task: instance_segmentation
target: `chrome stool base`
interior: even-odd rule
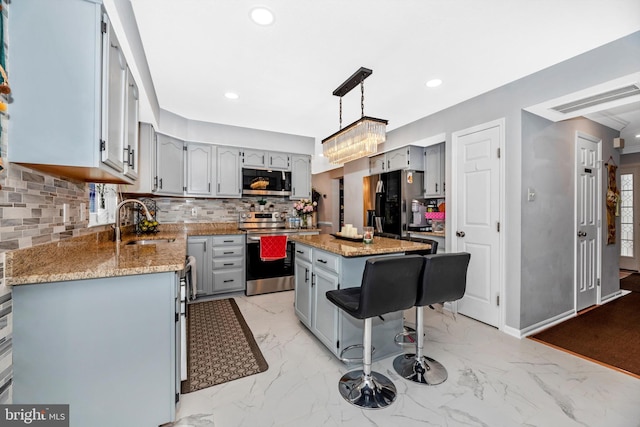
[[[418,359],[415,354],[405,354],[396,357],[393,362],[393,366],[396,372],[405,379],[418,383],[428,385],[435,385],[443,383],[448,377],[447,369],[440,363],[431,358],[424,356]]]
[[[395,399],[397,395],[397,391],[395,386],[389,378],[377,372],[371,372],[370,378],[366,379],[363,370],[355,370],[348,372],[342,376],[339,382],[339,391],[343,398],[353,405],[366,409],[381,409],[390,405]]]

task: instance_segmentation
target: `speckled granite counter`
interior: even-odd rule
[[[122,241],[118,246],[113,241],[113,231],[102,232],[48,244],[13,251],[6,253],[6,273],[5,284],[12,285],[43,283],[163,272],[182,270],[186,254],[186,240],[189,235],[210,235],[243,234],[234,223],[182,223],[180,224],[161,224],[159,233],[148,235],[123,234]],[[126,245],[130,241],[139,239],[177,239],[173,242],[148,245]]]
[[[374,237],[374,242],[371,244],[367,244],[338,239],[328,234],[320,234],[309,236],[292,236],[291,240],[346,257],[354,257],[378,255],[425,250],[432,248],[430,244],[391,239],[380,237]]]

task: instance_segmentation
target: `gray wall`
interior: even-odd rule
[[[523,230],[522,213],[524,203],[522,170],[528,161],[523,152],[526,148],[522,139],[522,109],[542,102],[636,72],[640,69],[640,31],[536,73],[462,103],[389,132],[384,150],[400,147],[442,133],[446,134],[446,152],[447,162],[446,181],[451,182],[450,170],[451,154],[451,133],[504,117],[506,122],[505,162],[505,216],[502,220],[505,237],[505,279],[506,293],[502,299],[506,304],[505,325],[518,330],[527,326],[534,319],[543,319],[548,310],[536,302],[531,303],[522,297],[521,292],[523,271],[530,271],[530,260],[523,256],[521,247],[525,244],[534,252],[547,250],[547,244],[530,245],[522,238],[529,232]],[[548,214],[551,218],[565,215],[566,207],[553,206]],[[348,179],[351,168],[345,164],[345,182],[360,182],[357,178],[363,168],[355,167],[356,179]],[[535,171],[540,174],[547,173],[549,166],[541,163]],[[346,218],[362,217],[362,213],[347,211]],[[350,190],[350,195],[354,200],[363,196],[357,194],[357,190]],[[566,165],[571,163],[572,157],[557,160]],[[564,267],[562,272],[556,272],[557,280],[564,280]],[[451,244],[452,237],[447,230],[447,246]],[[617,268],[618,262],[609,258],[605,264],[612,263]],[[448,194],[445,202],[449,206],[454,206]],[[346,204],[346,209],[358,209],[357,205]],[[479,64],[468,64],[472,67],[483,67]]]
[[[522,112],[522,237],[521,328],[525,328],[574,309],[575,287],[574,254],[576,229],[575,224],[575,143],[577,131],[602,139],[602,158],[604,163],[611,155],[616,163],[620,165],[618,152],[612,148],[613,138],[618,137],[618,132],[594,122],[581,118],[555,123],[530,113]],[[619,290],[618,265],[619,242],[615,245],[606,245],[606,225],[600,235],[600,242],[602,249],[602,261],[601,290],[603,298]],[[600,196],[604,202],[607,185],[607,173],[604,167],[599,170],[603,190]],[[530,202],[526,199],[527,188],[535,189],[536,199]],[[601,212],[602,221],[606,224],[606,213],[603,201]],[[617,229],[619,237],[619,219]]]

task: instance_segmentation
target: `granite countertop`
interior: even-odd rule
[[[245,234],[233,223],[185,223],[183,224],[163,224],[158,228],[162,231],[152,235],[123,234],[121,243],[117,246],[113,240],[113,231],[105,231],[38,246],[7,252],[5,270],[5,285],[13,285],[32,284],[152,273],[182,270],[184,266],[187,237],[191,235],[208,235]],[[129,241],[143,239],[175,239],[175,242],[146,245],[126,245]]]
[[[318,234],[320,235],[292,236],[290,240],[304,244],[346,257],[353,257],[377,255],[425,250],[432,248],[430,244],[385,238],[375,236],[372,244],[365,244],[362,242],[354,242],[336,238],[328,234]]]

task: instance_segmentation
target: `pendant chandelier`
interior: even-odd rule
[[[376,153],[378,144],[383,143],[386,139],[386,130],[387,120],[364,116],[364,79],[372,74],[372,70],[362,67],[334,91],[333,95],[340,97],[340,130],[322,141],[323,149],[323,155],[333,164],[341,164]],[[342,97],[359,84],[361,89],[361,118],[342,129]]]

